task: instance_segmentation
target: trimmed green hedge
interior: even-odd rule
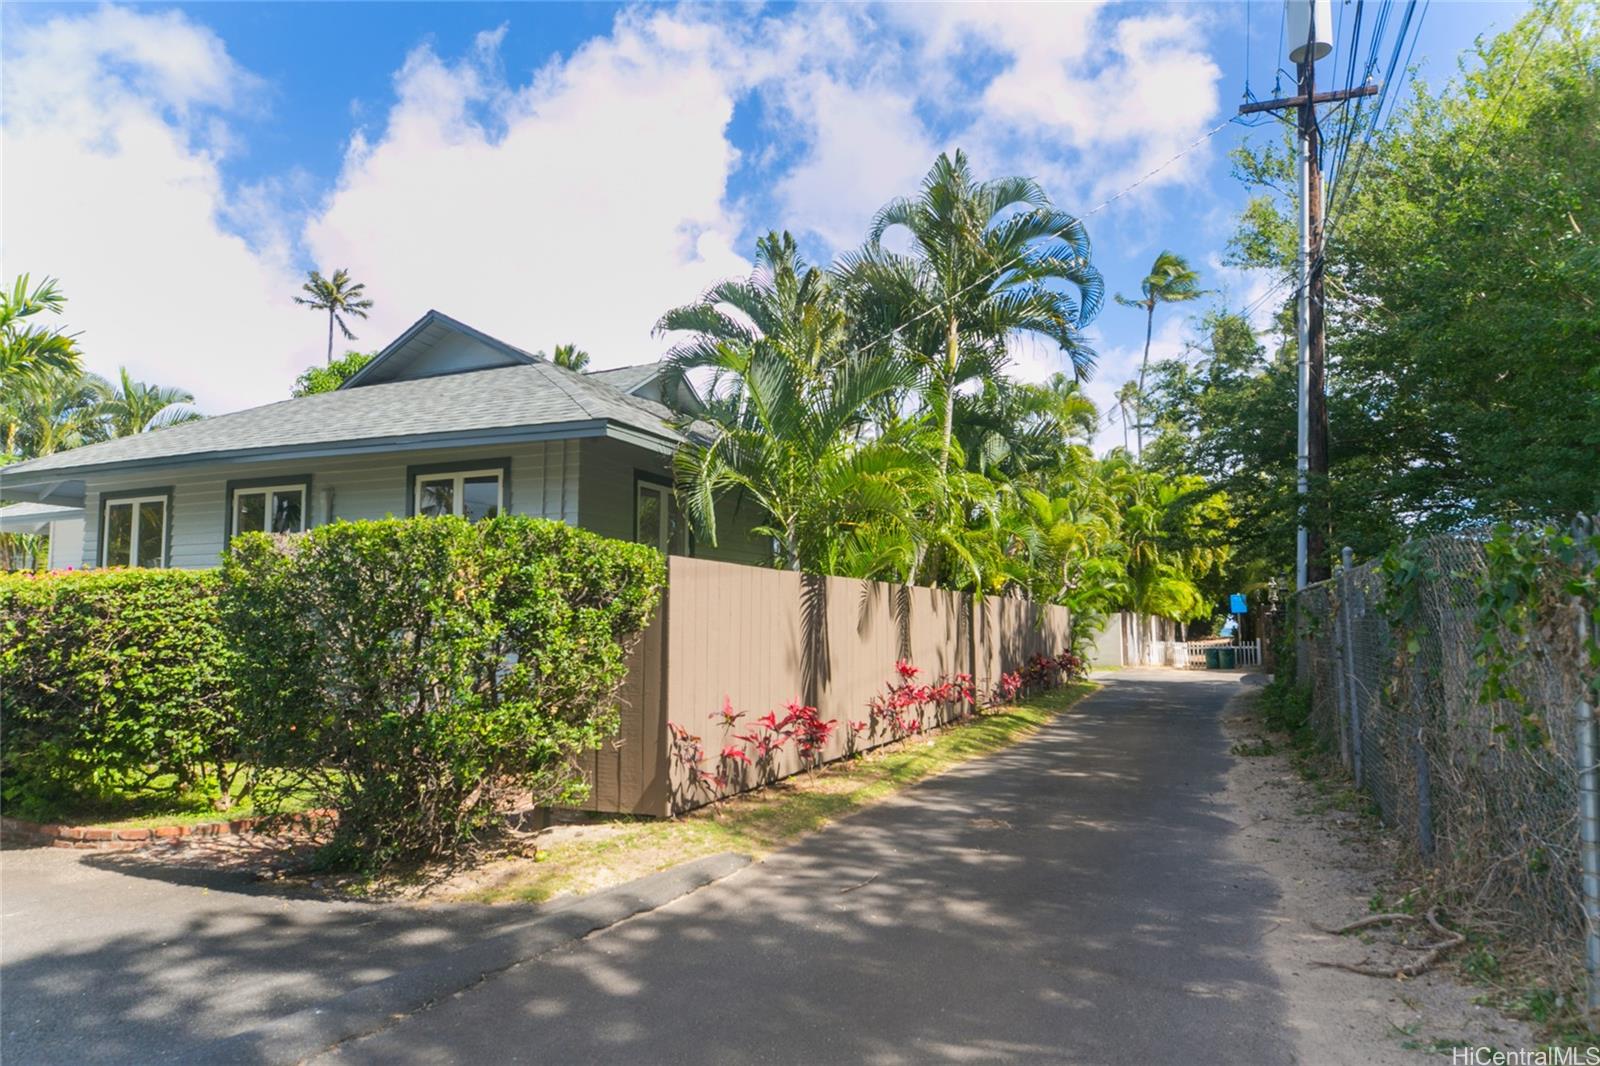
[[[0,576],[0,791],[9,813],[24,817],[73,806],[95,806],[111,796],[150,790],[180,795],[198,787],[220,790],[216,805],[227,808],[235,785],[237,729],[232,710],[231,655],[217,614],[219,574],[170,570],[108,570],[68,573]]]
[[[474,524],[453,517],[333,524],[290,539],[251,533],[235,539],[223,572],[222,618],[238,654],[237,678],[247,757],[256,765],[302,776],[323,804],[340,812],[332,858],[344,864],[377,865],[391,860],[446,857],[500,823],[499,812],[511,803],[559,804],[577,801],[586,789],[577,760],[617,729],[614,695],[625,674],[627,647],[648,623],[666,574],[661,556],[649,547],[607,539],[557,522],[504,515]]]

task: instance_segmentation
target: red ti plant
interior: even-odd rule
[[[787,714],[779,724],[795,741],[803,763],[808,770],[813,770],[820,764],[828,740],[837,724],[834,718],[824,721],[815,707],[803,705],[796,701],[790,701],[786,706]]]
[[[776,777],[776,756],[791,738],[791,734],[787,727],[787,720],[780,722],[774,711],[755,720],[754,727],[748,733],[736,734],[734,738],[751,746],[755,753],[754,765],[762,781],[769,783]]]
[[[722,707],[720,711],[712,713],[709,717],[714,720],[718,720],[725,729],[732,729],[747,712],[735,712],[730,697],[725,695]]]
[[[1083,658],[1068,650],[1063,650],[1057,658],[1057,665],[1064,675],[1065,679],[1071,681],[1082,681],[1088,677],[1088,667]]]
[[[668,726],[673,759],[684,769],[682,792],[673,796],[673,807],[679,811],[692,805],[696,791],[703,792],[708,799],[716,799],[727,786],[727,780],[721,775],[706,769],[703,764],[705,756],[701,738],[688,732],[685,727],[669,722]]]
[[[1020,670],[1001,674],[998,693],[1002,701],[1008,703],[1014,699],[1023,686],[1024,682],[1023,676]]]

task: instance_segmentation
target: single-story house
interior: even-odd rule
[[[761,565],[770,558],[771,542],[748,532],[760,519],[730,502],[719,523],[719,545],[695,544],[672,503],[670,460],[685,437],[677,425],[704,407],[688,382],[668,380],[659,364],[577,373],[430,310],[338,390],[284,401],[73,449],[0,468],[0,498],[81,509],[81,565],[214,567],[231,535],[250,530],[297,532],[335,519],[444,514],[478,518],[504,512],[556,519],[615,538],[644,541],[671,552]]]

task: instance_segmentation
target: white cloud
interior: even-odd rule
[[[1217,71],[1204,51],[1200,16],[1187,12],[1147,15],[1100,5],[970,5],[813,6],[753,17],[747,8],[641,8],[620,14],[611,30],[522,80],[508,81],[498,52],[506,27],[486,27],[466,56],[442,56],[427,44],[395,58],[394,101],[355,112],[342,170],[328,189],[295,170],[240,188],[225,183],[220,165],[234,148],[235,117],[261,105],[266,87],[236,64],[216,35],[185,16],[109,8],[22,24],[7,39],[3,250],[8,271],[60,276],[94,370],[126,363],[141,377],[192,388],[212,411],[283,395],[293,374],[321,356],[319,328],[290,301],[307,266],[349,268],[378,302],[372,320],[356,324],[362,348],[382,344],[431,306],[528,348],[575,340],[603,367],[654,357],[665,345],[649,335],[657,316],[719,279],[744,272],[746,213],[772,208],[759,222],[814,234],[835,253],[858,242],[872,213],[893,195],[912,191],[938,150],[966,145],[980,174],[1033,173],[1071,210],[1167,158],[1215,116]],[[760,187],[732,196],[728,186],[743,162],[728,133],[735,106],[755,95],[766,105]],[[1147,187],[1190,178],[1200,152]],[[1061,368],[1057,356],[1038,352],[1041,373]],[[1096,377],[1120,382],[1109,364]]]
[[[735,101],[734,78],[716,60],[724,39],[714,27],[661,14],[621,16],[612,35],[590,41],[564,62],[551,63],[524,86],[508,85],[498,73],[498,32],[481,36],[472,56],[449,63],[425,45],[412,52],[396,77],[397,98],[380,136],[354,140],[336,189],[305,231],[313,259],[327,267],[349,267],[379,304],[363,336],[389,338],[428,307],[436,307],[517,344],[537,348],[571,340],[591,351],[598,367],[652,359],[665,346],[649,334],[662,311],[695,298],[710,283],[748,268],[734,247],[740,223],[726,205],[726,184],[738,157],[725,135]]]
[[[317,354],[303,314],[288,301],[298,279],[281,243],[260,252],[218,221],[234,208],[217,166],[231,145],[220,111],[251,105],[260,84],[231,60],[218,37],[176,13],[148,15],[106,7],[86,15],[59,16],[10,31],[5,54],[4,190],[0,202],[5,273],[56,277],[69,298],[66,321],[81,337],[88,368],[106,375],[125,364],[137,378],[190,389],[205,409],[221,409],[286,392],[293,373]]]

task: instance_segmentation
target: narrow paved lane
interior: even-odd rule
[[[1256,949],[1277,893],[1265,874],[1230,859],[1224,845],[1231,828],[1218,805],[1229,758],[1218,715],[1239,684],[1237,676],[1131,670],[1108,678],[1106,688],[1023,744],[930,781],[718,884],[498,976],[328,1056],[338,1063],[504,1062],[765,1063],[1036,1061],[1273,1063],[1292,1060],[1280,993]]]

